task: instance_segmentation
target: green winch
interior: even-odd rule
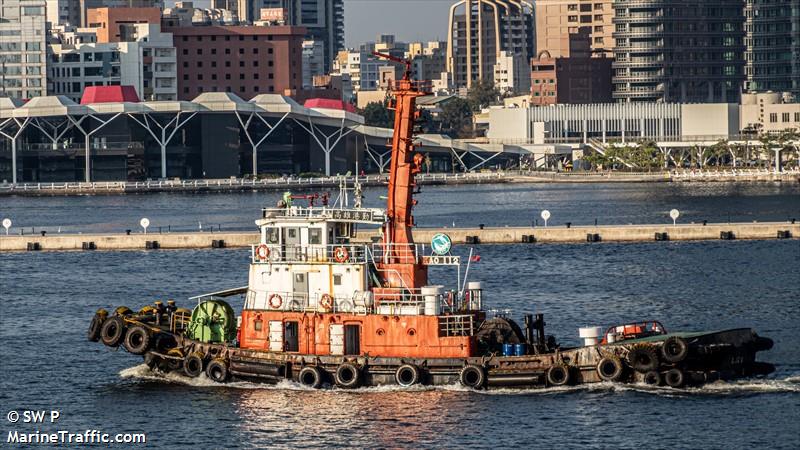
[[[186,336],[192,339],[207,343],[232,342],[236,337],[237,328],[236,317],[234,311],[230,305],[224,301],[220,300],[208,300],[200,303],[193,309],[189,325],[186,331]]]

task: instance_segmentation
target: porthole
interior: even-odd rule
[[[380,328],[376,330],[376,334],[379,336],[384,336],[385,334],[385,330],[381,328]]]
[[[410,336],[415,336],[416,334],[416,330],[412,328],[408,330],[407,333]]]

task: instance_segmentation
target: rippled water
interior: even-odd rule
[[[601,384],[592,387],[522,391],[472,392],[455,386],[432,389],[373,388],[355,391],[310,391],[289,383],[270,388],[243,382],[221,387],[201,378],[187,385],[181,378],[153,375],[133,356],[85,341],[85,331],[94,309],[123,304],[134,306],[169,296],[186,305],[189,295],[245,284],[247,256],[244,250],[124,252],[57,252],[0,254],[0,374],[0,402],[4,415],[8,409],[60,409],[63,417],[56,426],[45,424],[42,430],[94,428],[108,432],[148,432],[148,445],[165,448],[306,447],[494,447],[527,448],[581,447],[598,448],[797,448],[800,444],[800,338],[796,329],[800,311],[800,241],[790,241],[501,246],[479,246],[481,261],[471,268],[471,279],[484,281],[488,307],[511,310],[515,316],[527,311],[545,312],[549,330],[567,344],[577,344],[577,327],[638,319],[659,319],[670,329],[705,329],[751,326],[777,342],[774,348],[760,357],[777,365],[777,372],[764,379],[715,384],[699,389],[675,390]],[[33,431],[34,426],[1,424],[3,440],[10,429]],[[436,270],[432,276],[441,281],[452,272]]]
[[[531,184],[424,186],[414,213],[420,226],[476,226],[482,222],[488,226],[529,225],[536,219],[541,226],[540,211],[547,208],[553,214],[549,224],[593,224],[596,219],[599,224],[656,223],[671,222],[667,214],[673,207],[681,210],[681,222],[780,221],[800,217],[800,183],[615,183],[611,184]],[[281,194],[273,192],[221,194],[156,194],[111,196],[53,197],[34,198],[0,197],[0,216],[12,218],[16,227],[56,232],[59,228],[64,232],[121,232],[126,229],[138,230],[139,218],[148,217],[151,221],[151,230],[195,230],[221,226],[223,230],[252,229],[261,207],[274,205]],[[385,188],[367,188],[365,192],[367,207],[381,207],[385,205]]]

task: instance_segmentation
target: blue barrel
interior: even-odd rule
[[[514,354],[517,356],[523,356],[527,355],[527,344],[525,343],[514,344]]]
[[[503,344],[503,356],[513,356],[515,353],[515,345],[513,344]]]

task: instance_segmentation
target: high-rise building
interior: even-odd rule
[[[324,69],[327,74],[330,70],[332,62],[339,51],[344,49],[344,0],[240,0],[239,9],[239,17],[241,21],[251,22],[259,20],[263,9],[283,9],[285,13],[285,25],[300,26],[307,28],[306,39],[321,42],[324,47]]]
[[[746,0],[745,7],[745,77],[745,91],[758,91],[791,92],[800,98],[800,3],[796,0]]]
[[[616,43],[614,69],[614,100],[622,102],[730,102],[738,102],[744,79],[744,0],[615,0],[614,37]]]
[[[554,58],[570,57],[570,36],[576,34],[581,30],[588,29],[591,49],[594,55],[604,55],[610,57],[614,48],[613,27],[612,21],[614,13],[614,0],[538,0],[534,2],[536,27],[536,53],[546,51]]]
[[[324,67],[324,47],[322,43],[314,40],[304,40],[302,45],[303,69],[303,89],[313,89],[314,85],[313,80],[317,77],[325,74]]]
[[[165,28],[165,32],[172,33],[177,52],[178,72],[178,96],[180,100],[191,100],[205,92],[231,92],[247,100],[257,95],[271,93],[291,95],[303,88],[302,57],[302,44],[306,30],[301,27],[277,26],[192,26]]]
[[[524,58],[518,54],[510,54],[502,50],[494,67],[494,78],[495,86],[502,94],[526,93],[530,92],[531,84],[531,73],[530,60]]]
[[[45,0],[2,0],[0,12],[0,94],[11,97],[26,99],[44,95],[46,91],[46,4]]]
[[[465,0],[455,3],[450,10],[448,30],[447,69],[456,87],[471,87],[474,82],[493,78],[495,64],[503,51],[510,55],[518,55],[527,60],[533,55],[535,49],[532,4],[526,1],[476,0]]]
[[[89,9],[104,8],[123,8],[132,7],[136,8],[151,7],[163,8],[164,4],[164,0],[45,0],[47,4],[47,20],[52,26],[63,25],[67,25],[77,27],[84,27],[88,26],[87,13]]]

